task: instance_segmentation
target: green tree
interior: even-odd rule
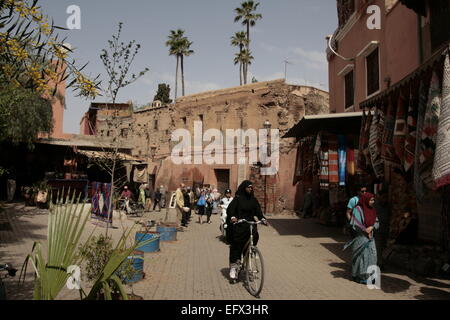
[[[236,32],[234,36],[232,37],[231,38],[231,45],[234,46],[239,47],[239,53],[242,53],[244,46],[246,47],[248,43],[246,35],[247,34],[243,31],[239,32]],[[236,62],[236,57],[235,60],[235,64],[239,63],[239,69],[240,75],[239,73],[240,79],[240,85],[244,84],[243,83],[243,75],[244,71],[243,69],[243,65],[241,61]]]
[[[127,44],[121,41],[121,34],[123,23],[119,22],[117,34],[112,36],[112,40],[108,40],[109,49],[103,49],[100,56],[108,76],[108,86],[103,90],[114,106],[121,90],[135,82],[146,73],[150,70],[147,68],[137,74],[133,73],[130,76],[130,69],[141,47],[134,39]],[[123,165],[119,151],[124,142],[121,138],[122,120],[117,110],[106,121],[109,130],[112,134],[112,142],[103,148],[105,156],[94,160],[97,164],[109,174],[111,178],[111,188],[112,192],[116,191],[117,186],[123,183],[123,179],[117,179],[116,172]],[[113,207],[112,205],[113,197],[110,197],[109,202],[108,222],[106,232],[108,234],[108,229],[112,220]]]
[[[66,45],[65,38],[61,40],[55,30],[64,28],[58,27],[51,23],[38,6],[38,0],[0,0],[0,91],[8,87],[20,87],[33,90],[43,95],[55,95],[58,84],[66,81],[70,81],[67,87],[73,87],[79,96],[94,97],[98,94],[98,77],[92,80],[80,72],[87,66],[77,67],[75,61],[69,59],[69,54],[73,51]]]
[[[176,30],[172,30],[170,31],[169,40],[166,41],[166,46],[169,47],[169,55],[175,56],[176,58],[176,66],[175,87],[175,100],[177,99],[178,89],[179,68],[180,58],[182,50],[182,43],[181,39],[183,38],[184,34],[184,30],[180,29]]]
[[[0,91],[0,142],[7,141],[11,141],[15,144],[23,142],[27,144],[30,149],[34,147],[33,143],[37,138],[39,133],[51,133],[53,128],[52,109],[51,101],[42,97],[33,90],[20,87],[14,88],[8,88]]]
[[[245,66],[251,65],[251,62],[254,58],[251,54],[247,49],[243,49],[242,52],[238,53],[235,54],[235,58],[234,61],[235,65],[239,63]],[[247,75],[244,74],[244,82],[246,85],[247,81]]]
[[[245,1],[241,3],[241,7],[235,8],[235,17],[234,22],[242,21],[242,25],[246,26],[247,32],[247,51],[250,52],[250,27],[256,26],[256,21],[262,18],[262,15],[258,13],[255,13],[260,3],[249,0],[250,1]],[[244,84],[247,84],[248,65],[246,64],[244,67]]]
[[[194,51],[190,49],[190,48],[193,43],[194,42],[190,42],[187,37],[184,37],[181,42],[181,54],[180,58],[181,62],[181,66],[182,86],[182,93],[183,97],[185,94],[185,90],[184,71],[184,57],[190,56],[190,55],[194,54]]]
[[[178,94],[179,66],[181,65],[182,89],[182,95],[185,96],[184,73],[184,57],[194,54],[194,51],[190,49],[193,42],[189,41],[187,37],[184,35],[185,31],[181,29],[171,30],[167,41],[166,42],[166,46],[169,47],[169,55],[175,56],[177,61],[176,64],[175,90],[175,101]]]
[[[172,103],[172,101],[170,98],[170,87],[168,84],[162,83],[158,85],[158,90],[153,100],[155,101],[157,100],[161,101],[163,105]]]

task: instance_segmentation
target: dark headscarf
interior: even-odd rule
[[[370,199],[374,198],[375,197],[373,194],[369,193],[364,193],[360,198],[358,205],[362,208],[366,227],[370,227],[374,225],[377,217],[376,209],[372,207],[369,205]]]
[[[250,195],[246,192],[246,188],[251,185],[253,185],[252,181],[246,180],[242,182],[238,188],[238,190],[236,192],[236,196],[245,196],[249,197],[253,196],[253,191]]]

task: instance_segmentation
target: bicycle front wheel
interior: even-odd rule
[[[250,294],[258,298],[262,290],[264,282],[264,265],[262,256],[258,248],[254,247],[250,247],[248,260],[246,264],[246,278],[247,288]]]

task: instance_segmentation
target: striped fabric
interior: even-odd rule
[[[332,135],[329,139],[328,143],[329,143],[328,147],[329,153],[329,183],[332,184],[338,184],[339,182],[339,166],[338,161],[339,163],[338,154],[338,142],[336,137]]]
[[[382,134],[384,127],[384,115],[382,111],[377,108],[374,115],[370,129],[369,144],[369,148],[370,158],[373,170],[377,178],[382,178],[384,175],[384,164],[381,157],[381,148]]]
[[[440,188],[450,184],[450,58],[448,52],[445,59],[443,77],[442,102],[438,128],[436,150],[433,169],[433,177],[435,181],[436,187]]]
[[[388,104],[385,119],[382,142],[382,160],[394,167],[398,166],[399,162],[395,154],[394,143],[393,144],[394,138],[396,108],[397,104],[393,97],[389,97]]]
[[[406,128],[406,101],[405,97],[401,91],[398,97],[396,117],[395,123],[395,127],[393,141],[395,152],[402,165],[404,163],[405,153],[405,148],[404,150],[407,129]]]
[[[353,149],[349,148],[347,148],[347,174],[351,176],[354,176],[356,172],[355,153],[355,152]]]
[[[328,153],[328,144],[326,139],[322,137],[322,147],[320,153],[320,178],[319,176],[320,182],[320,188],[323,189],[327,190],[329,187],[328,160],[329,160]]]
[[[413,92],[411,88],[411,91],[408,106],[406,134],[405,145],[405,151],[404,166],[405,172],[408,172],[412,167],[414,163],[415,152],[417,131],[417,109],[415,105],[415,101],[413,99]]]
[[[421,202],[424,197],[424,185],[420,177],[420,172],[419,167],[420,163],[419,156],[421,148],[421,138],[424,122],[424,118],[427,101],[428,94],[427,87],[423,79],[420,84],[419,91],[418,115],[417,124],[417,135],[415,148],[415,152],[414,165],[414,186],[417,199]]]
[[[420,173],[420,177],[427,188],[432,190],[434,187],[434,183],[432,175],[433,161],[436,145],[437,133],[440,111],[441,107],[440,86],[438,75],[435,70],[433,73],[429,90],[428,100],[425,112],[424,124],[421,136],[421,148],[419,157],[420,163],[419,167]]]
[[[367,114],[363,109],[363,116],[361,125],[359,153],[358,157],[359,169],[365,170],[370,163],[369,142],[370,132],[370,128],[372,120],[372,115],[370,111]]]
[[[341,186],[345,186],[346,184],[347,161],[347,149],[346,147],[347,143],[346,138],[343,134],[338,136],[339,146],[338,152],[339,164],[339,185]]]

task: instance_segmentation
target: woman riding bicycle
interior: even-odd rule
[[[237,270],[239,266],[241,256],[250,237],[250,226],[245,223],[235,224],[238,220],[243,219],[250,221],[255,221],[255,216],[266,224],[266,220],[262,213],[260,205],[253,193],[253,189],[252,182],[245,180],[239,187],[233,200],[229,205],[227,209],[227,240],[230,245],[230,253],[229,257],[230,267],[230,279],[233,280],[237,279]],[[259,235],[255,224],[253,231],[253,240],[255,246],[258,243]]]

